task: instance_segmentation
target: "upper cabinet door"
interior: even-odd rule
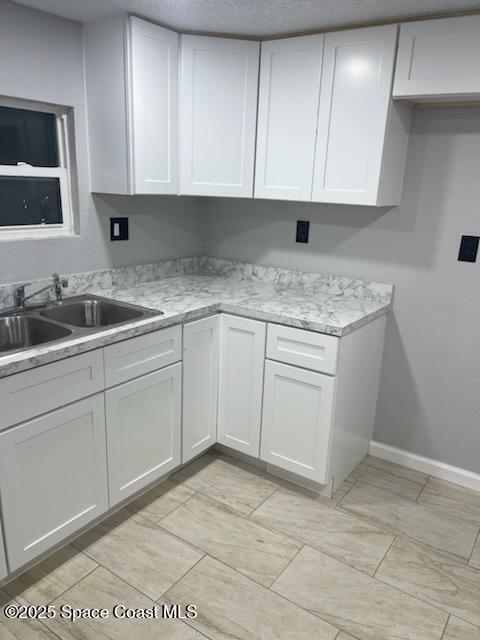
[[[417,100],[457,100],[477,98],[480,96],[480,15],[468,16],[407,23],[401,25],[398,55],[393,93],[395,98],[405,98]]]
[[[394,205],[399,203],[400,199],[409,129],[409,114],[391,101],[391,95],[397,35],[397,25],[327,33],[325,39],[313,191],[313,201],[371,205]]]
[[[180,192],[184,194],[216,196],[253,197],[253,180],[259,53],[259,43],[250,41],[186,35],[181,37],[181,102],[180,113],[181,177]]]
[[[311,200],[311,195],[321,74],[324,36],[322,34],[262,42],[261,60],[255,183],[255,198],[292,200]]]
[[[138,194],[176,194],[178,189],[177,181],[178,163],[177,155],[178,141],[178,122],[177,118],[178,102],[178,54],[179,38],[178,34],[136,17],[129,18],[130,53],[129,75],[130,85],[130,103],[132,190]]]
[[[116,16],[84,25],[85,67],[90,164],[90,187],[93,192],[120,194],[171,194],[178,192],[178,57],[179,35],[152,23],[133,17]]]

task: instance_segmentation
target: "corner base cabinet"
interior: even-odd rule
[[[132,380],[106,391],[105,396],[107,435],[109,494],[111,507],[168,473],[181,463],[181,392],[182,364],[178,363]]]
[[[108,509],[104,398],[102,394],[97,394],[8,430],[0,434],[0,479],[4,532],[10,571],[14,571],[102,514]]]

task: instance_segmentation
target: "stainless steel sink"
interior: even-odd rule
[[[13,315],[6,317],[0,317],[0,352],[5,352],[18,350],[34,346],[59,339],[67,337],[72,334],[72,331],[66,327],[51,323],[36,317],[24,315]]]
[[[51,307],[39,312],[45,318],[53,320],[57,322],[84,328],[106,327],[120,323],[137,319],[147,315],[149,311],[95,298],[87,298],[70,302],[66,301],[62,306]]]
[[[40,308],[37,306],[22,312],[7,312],[0,316],[0,355],[16,351],[64,338],[75,339],[89,334],[98,332],[120,324],[155,316],[162,316],[163,312],[149,309],[92,295],[81,295],[64,299],[63,304],[49,303]]]

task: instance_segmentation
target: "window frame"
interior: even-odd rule
[[[8,107],[55,114],[59,164],[59,167],[39,167],[26,164],[14,165],[6,165],[0,164],[0,176],[3,177],[58,178],[60,191],[62,218],[64,222],[57,224],[16,225],[7,226],[0,225],[0,240],[52,238],[57,237],[66,237],[74,235],[74,225],[72,201],[71,174],[72,160],[71,162],[72,151],[69,138],[69,115],[70,109],[66,107],[33,101],[0,96],[0,107]]]

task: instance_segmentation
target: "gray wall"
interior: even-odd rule
[[[394,306],[388,325],[375,436],[376,440],[480,473],[480,265],[456,262],[460,234],[480,234],[480,108],[457,109],[419,109],[415,111],[402,204],[397,208],[385,209],[276,202],[207,199],[201,202],[205,223],[206,253],[216,256],[307,270],[329,272],[394,283],[396,288]],[[308,219],[311,223],[309,244],[301,245],[294,242],[296,219]]]
[[[80,236],[60,239],[0,241],[0,283],[45,276],[57,270],[61,273],[91,270],[107,266],[146,262],[199,254],[203,247],[195,199],[170,197],[158,198],[146,197],[90,196],[88,182],[88,165],[83,68],[82,33],[80,24],[27,8],[4,0],[0,0],[0,95],[4,95],[72,106],[74,113],[79,192],[78,205]],[[109,239],[109,216],[130,215],[130,241],[111,243]]]

